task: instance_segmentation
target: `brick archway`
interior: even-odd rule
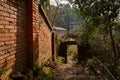
[[[77,49],[78,59],[80,59],[80,57],[81,55],[79,50],[82,50],[78,48],[80,48],[79,42],[80,40],[79,34],[77,33],[69,33],[71,32],[64,34],[62,37],[61,46],[60,44],[59,52],[59,56],[66,58],[65,59],[65,63],[67,63],[67,46],[70,45],[77,45]],[[80,60],[78,60],[78,61],[79,61]]]
[[[65,59],[65,63],[67,63],[67,55],[68,57],[67,52],[67,46],[70,45],[77,45],[77,50],[78,58],[78,62],[81,56],[80,51],[81,53],[80,49],[81,51],[80,47],[81,48],[79,44],[75,41],[64,41],[63,43],[62,41],[60,47],[59,52],[59,56],[66,58]]]
[[[80,40],[80,35],[79,37],[80,33],[77,33],[69,32],[65,34],[62,36],[62,41],[64,42],[65,41],[69,41],[67,42],[72,41],[76,41],[78,44]],[[71,40],[72,39],[74,40]]]
[[[89,53],[90,47],[89,43],[88,46],[86,43],[86,46],[83,46],[79,44],[80,42],[80,38],[79,33],[69,33],[71,32],[67,33],[66,34],[62,36],[61,44],[59,48],[59,51],[58,56],[61,56],[65,58],[65,63],[67,63],[67,46],[70,45],[77,45],[77,50],[78,58],[78,62],[80,62],[86,60],[87,60],[88,57],[91,57],[91,54]]]

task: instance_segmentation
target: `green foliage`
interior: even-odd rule
[[[72,59],[76,60],[77,58],[77,46],[75,45],[71,45],[69,46],[68,47],[68,52],[67,50],[68,57],[69,55]]]
[[[56,63],[58,65],[60,65],[65,62],[65,59],[63,57],[57,56]]]
[[[55,77],[55,72],[56,74],[55,70],[51,69],[53,68],[47,67],[43,67],[42,70],[45,74],[40,77],[40,80],[53,80]]]
[[[54,25],[58,27],[62,27],[68,29],[69,31],[69,27],[71,26],[69,26],[72,21],[78,21],[82,19],[77,18],[76,13],[75,15],[74,11],[70,5],[71,4],[62,4],[58,3],[60,4],[56,6],[52,5],[50,7],[48,11],[46,12],[49,19],[52,24],[53,20],[54,20]],[[55,18],[55,20],[53,19]]]
[[[120,1],[116,0],[74,0],[74,6],[76,13],[79,17],[81,17],[85,19],[85,23],[83,28],[81,29],[80,30],[82,34],[81,35],[81,45],[83,46],[87,44],[89,44],[91,47],[90,51],[91,53],[99,58],[111,72],[115,77],[119,76],[115,74],[119,74],[119,71],[116,70],[119,65],[120,57],[120,50],[117,49],[120,48],[119,44],[120,46],[120,37],[119,39],[120,33],[120,26],[119,28],[120,24],[119,16],[118,16],[120,12]],[[115,67],[114,69],[112,68]]]
[[[77,10],[76,11],[77,15],[82,17],[86,20],[86,24],[85,22],[83,33],[81,37],[82,41],[81,43],[85,45],[86,44],[91,44],[91,42],[94,42],[95,38],[95,33],[97,38],[97,36],[100,36],[108,37],[110,36],[112,48],[114,53],[115,58],[116,56],[119,52],[116,52],[116,51],[115,47],[116,49],[115,43],[116,45],[119,41],[119,38],[118,37],[120,32],[118,27],[117,28],[118,23],[115,22],[115,20],[118,16],[119,12],[119,8],[120,2],[116,0],[90,0],[84,1],[86,0],[75,0],[74,4],[77,5],[73,7]],[[118,22],[120,22],[119,20]]]
[[[61,41],[60,43],[60,37],[58,35],[56,41],[56,46],[57,52],[58,52],[60,45]]]
[[[32,69],[34,70],[29,69],[25,69],[27,70],[23,72],[19,71],[15,71],[15,72],[11,74],[11,79],[15,79],[16,80],[20,78],[22,80],[54,80],[55,76],[56,76],[56,72],[53,68],[49,67],[44,64],[45,65],[41,64],[43,65],[37,64],[36,64],[34,68]]]
[[[37,64],[36,64],[33,70],[33,77],[36,77],[42,73],[44,73],[42,71],[43,65]],[[41,71],[41,72],[40,73],[40,71]]]
[[[86,61],[86,66],[89,67],[92,65],[93,65],[94,61],[95,62],[93,58],[89,59]]]
[[[33,70],[33,74],[32,72],[33,76],[33,79],[38,80],[38,79],[41,80],[49,80],[47,79],[52,80],[56,77],[55,76],[56,72],[55,71],[53,68],[45,66],[46,65],[36,65]],[[32,75],[31,74],[31,76],[32,76]]]
[[[50,4],[50,0],[40,0],[40,4],[42,4],[45,8],[45,6],[49,6]]]

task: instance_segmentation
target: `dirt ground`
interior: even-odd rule
[[[57,67],[56,72],[57,70],[56,79],[54,80],[105,80],[105,78],[100,75],[93,75],[93,72],[88,69],[89,68],[83,67],[83,66],[79,64],[75,64],[75,62],[70,59],[68,60],[70,60],[67,64],[63,64]]]

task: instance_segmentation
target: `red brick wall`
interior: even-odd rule
[[[11,67],[21,68],[25,66],[26,62],[25,63],[26,59],[27,49],[27,40],[26,35],[27,37],[26,33],[27,29],[26,30],[27,26],[27,16],[26,11],[27,9],[25,0],[16,1],[14,0],[3,0],[1,1],[0,2],[0,66],[3,70],[4,69]]]
[[[47,60],[47,59],[51,57],[52,53],[51,49],[52,51],[51,44],[51,32],[42,15],[43,14],[40,14],[38,10],[39,10],[37,5],[35,4],[37,3],[33,3],[33,40],[34,44],[33,42],[34,46],[34,49],[33,47],[34,50],[33,49],[34,52],[34,63],[38,62],[41,63],[41,60],[43,62]]]
[[[39,14],[38,9],[38,7],[34,2],[30,5],[28,5],[28,1],[31,1],[29,0],[18,0],[20,1],[14,0],[0,0],[0,69],[7,69],[11,67],[11,68],[16,69],[20,69],[24,67],[25,67],[29,60],[29,61],[31,64],[33,60],[34,62],[34,63],[43,61],[51,56],[52,51],[51,50],[51,31],[46,23],[42,14]],[[33,13],[28,13],[30,12],[29,10],[33,11]],[[31,5],[32,9],[29,9]],[[30,61],[29,59],[30,59],[34,59]],[[32,20],[29,20],[30,19]]]

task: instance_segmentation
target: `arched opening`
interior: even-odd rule
[[[79,43],[80,39],[80,38],[79,34],[81,33],[77,33],[69,32],[67,33],[62,36],[62,40],[63,42],[65,41],[68,42],[66,41],[70,42],[68,41],[74,41],[78,43]]]
[[[72,56],[72,59],[77,58],[77,61],[79,61],[80,52],[79,49],[80,51],[79,47],[80,49],[79,44],[80,40],[79,33],[69,33],[71,32],[64,34],[62,37],[61,43],[59,51],[59,56],[61,56],[65,58],[65,63],[68,63],[68,58],[70,58],[69,55]],[[72,48],[70,52],[69,49],[71,48]]]

